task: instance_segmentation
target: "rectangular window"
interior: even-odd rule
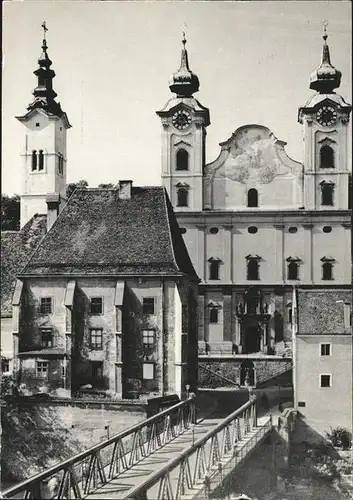
[[[50,348],[53,347],[53,332],[51,328],[42,328],[41,331],[41,343],[42,347],[46,348]]]
[[[143,379],[146,380],[153,380],[155,377],[155,367],[154,363],[143,363],[142,368],[143,366]]]
[[[37,361],[36,364],[36,376],[39,378],[46,378],[48,375],[48,367],[49,363],[45,361]]]
[[[331,354],[331,344],[327,343],[323,343],[325,344],[320,344],[320,348],[321,356],[330,356]]]
[[[219,279],[219,275],[220,263],[218,260],[213,260],[210,262],[209,271],[209,279],[212,280],[217,280]]]
[[[155,301],[153,297],[146,297],[148,298],[143,298],[143,304],[142,308],[143,310],[143,314],[147,314],[154,315],[155,313]]]
[[[90,346],[92,350],[102,350],[103,348],[103,330],[101,329],[90,329]]]
[[[38,170],[43,170],[44,168],[44,159],[43,150],[39,150],[39,159]]]
[[[10,363],[8,359],[2,359],[1,362],[1,372],[4,373],[9,372],[10,370]]]
[[[333,206],[334,186],[334,184],[323,183],[321,186],[321,205],[326,206]]]
[[[298,402],[298,407],[305,407],[306,405],[306,403],[304,402]]]
[[[90,314],[94,315],[98,315],[102,314],[103,310],[103,301],[102,297],[92,297],[90,300]]]
[[[40,303],[40,310],[41,314],[51,314],[52,312],[52,298],[50,297],[42,297]]]
[[[218,314],[219,312],[217,308],[211,308],[209,312],[209,322],[212,323],[218,323]]]
[[[32,152],[31,163],[32,171],[38,170],[37,169],[37,154],[36,150],[33,150]]]
[[[292,324],[293,314],[293,312],[292,307],[289,307],[288,310],[288,323],[291,324]]]
[[[143,347],[153,347],[155,343],[155,330],[151,329],[149,330],[143,330],[142,333]]]
[[[321,375],[320,376],[320,387],[325,388],[327,387],[331,387],[332,385],[331,375],[329,374],[323,374]]]

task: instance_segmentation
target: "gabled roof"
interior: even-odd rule
[[[1,231],[1,316],[11,316],[12,312],[12,298],[16,281],[16,277],[26,263],[38,244],[46,233],[46,215],[34,215],[20,231]]]
[[[43,274],[56,275],[105,275],[109,276],[128,275],[188,275],[190,279],[198,280],[185,246],[171,204],[163,187],[131,187],[131,199],[120,199],[118,189],[79,189],[75,191],[54,224],[37,249],[21,274],[22,276]]]

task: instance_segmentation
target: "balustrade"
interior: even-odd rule
[[[198,440],[176,458],[172,459],[161,469],[131,490],[125,500],[179,500],[188,493],[188,498],[208,498],[209,491],[215,488],[222,478],[225,472],[229,473],[232,468],[243,459],[252,447],[267,434],[273,425],[270,418],[264,427],[257,427],[256,404],[256,397],[252,396],[248,402],[227,417],[213,429]],[[245,440],[242,445],[241,439],[250,434],[250,439]]]
[[[138,424],[70,458],[2,492],[3,499],[18,498],[31,499],[35,500],[61,498],[59,499],[82,498],[106,483],[111,479],[134,465],[184,432],[196,423],[195,399],[191,397],[185,401],[181,402]]]

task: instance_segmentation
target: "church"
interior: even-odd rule
[[[199,89],[199,78],[191,71],[184,36],[179,70],[171,77],[170,90],[174,95],[158,113],[162,124],[162,180],[176,212],[183,237],[197,273],[201,280],[198,289],[198,319],[199,381],[204,370],[230,378],[240,385],[258,385],[270,378],[288,370],[288,360],[296,357],[293,375],[296,405],[309,418],[326,414],[328,407],[332,408],[325,424],[351,424],[350,400],[341,394],[351,394],[351,212],[351,175],[348,165],[347,140],[351,106],[334,90],[340,87],[341,72],[332,65],[325,26],[324,30],[321,64],[310,74],[310,88],[313,92],[298,109],[298,121],[303,130],[304,146],[304,163],[298,162],[288,156],[285,149],[286,143],[261,124],[242,125],[221,142],[219,156],[206,165],[205,160],[207,128],[210,124],[210,111],[193,96]],[[293,334],[298,342],[293,345]]]
[[[332,63],[325,29],[320,66],[310,74],[311,96],[298,109],[298,121],[304,135],[304,162],[300,163],[287,155],[284,141],[262,124],[242,125],[221,142],[218,157],[206,164],[207,128],[211,122],[211,111],[194,97],[201,85],[198,76],[192,72],[184,35],[182,43],[180,68],[171,77],[169,88],[173,95],[157,114],[161,122],[161,176],[163,188],[137,188],[129,181],[121,181],[117,190],[78,190],[66,201],[67,134],[71,126],[67,116],[57,101],[53,85],[54,75],[44,38],[33,101],[25,114],[16,118],[25,126],[26,144],[22,152],[21,225],[22,244],[28,254],[12,270],[13,286],[7,286],[7,318],[12,317],[16,364],[33,382],[49,372],[48,357],[53,355],[54,337],[60,338],[53,367],[57,385],[71,390],[72,379],[79,385],[105,376],[107,389],[124,396],[144,388],[146,393],[183,392],[186,383],[196,384],[196,346],[198,350],[199,381],[205,369],[215,374],[223,372],[240,386],[255,386],[287,369],[296,354],[294,372],[299,371],[296,400],[303,412],[310,411],[310,391],[304,381],[310,376],[319,378],[310,386],[324,402],[337,395],[335,372],[338,360],[345,359],[345,368],[351,359],[350,313],[351,177],[348,166],[347,140],[351,106],[334,90],[340,87],[341,74]],[[132,264],[117,235],[126,233],[132,241],[142,231],[134,233],[132,220],[138,219],[138,214],[144,214],[141,227],[150,229],[153,224],[157,232],[142,240]],[[134,345],[124,345],[121,324],[131,331],[131,316],[144,333],[140,358],[133,359]],[[167,252],[161,256],[159,248],[149,249],[146,241],[156,241],[166,242]],[[80,360],[78,372],[73,376],[68,361],[73,351]],[[79,330],[83,344],[75,352],[71,342]],[[351,387],[351,375],[345,369],[342,391]],[[152,304],[149,289],[155,286],[161,300]],[[127,304],[126,323],[119,316],[124,296]],[[106,348],[95,348],[104,344],[102,333],[106,324],[109,331]],[[107,253],[99,258],[100,240],[106,243]],[[169,320],[173,323],[171,335],[162,333]],[[313,375],[307,371],[317,360],[318,372]],[[318,328],[312,316],[325,317]],[[130,201],[131,213],[120,203]],[[145,354],[152,344],[156,353]],[[294,353],[293,332],[298,340]],[[337,344],[334,349],[320,346]],[[166,286],[166,273],[172,281]],[[53,310],[58,315],[53,324]],[[169,356],[168,340],[173,353]],[[52,336],[55,328],[61,334]],[[153,362],[155,367],[143,366]]]

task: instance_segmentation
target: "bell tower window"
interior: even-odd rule
[[[32,171],[38,170],[37,169],[37,154],[36,150],[33,150],[32,153],[31,161],[31,165]]]
[[[188,207],[189,203],[189,196],[188,189],[185,187],[179,187],[177,191],[177,206],[180,207]]]
[[[328,183],[324,181],[321,184],[321,205],[324,206],[333,206],[334,185],[333,183]]]
[[[189,170],[189,154],[186,150],[182,149],[179,149],[176,154],[176,170],[181,171],[185,171]]]
[[[258,192],[256,189],[252,188],[248,190],[247,197],[247,206],[250,207],[258,207]]]
[[[331,147],[327,145],[323,145],[320,150],[320,168],[334,168],[334,151]]]
[[[39,158],[38,166],[38,170],[40,170],[40,171],[44,169],[44,159],[43,150],[39,150],[38,160]]]

